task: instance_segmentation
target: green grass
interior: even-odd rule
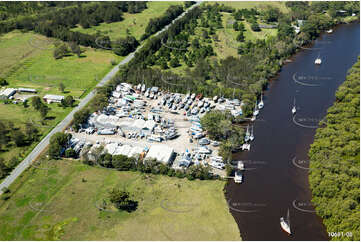
[[[124,57],[118,57],[110,51],[102,50],[98,50],[82,47],[84,51],[81,58],[74,56],[68,56],[58,60],[53,59],[53,40],[40,35],[29,32],[25,33],[18,31],[13,31],[0,37],[0,50],[1,54],[0,63],[1,76],[5,77],[9,83],[9,87],[21,87],[34,88],[38,91],[37,95],[41,97],[47,94],[73,95],[76,99],[82,97],[97,85],[96,77],[99,81],[112,67],[111,60],[115,60],[119,62]],[[22,104],[10,104],[6,105],[0,102],[0,120],[11,120],[17,128],[23,129],[26,122],[32,122],[39,128],[41,135],[45,135],[70,112],[71,108],[64,109],[56,104],[50,104],[51,110],[47,116],[51,118],[46,121],[45,125],[41,125],[41,119],[39,113],[31,108],[24,108]],[[33,143],[31,146],[21,147],[16,147],[9,143],[6,152],[0,152],[0,157],[5,158],[6,161],[13,157],[24,158],[37,143]],[[66,93],[62,93],[59,89],[60,82],[64,83]]]
[[[147,3],[147,9],[146,9],[140,13],[132,14],[128,13],[124,13],[123,20],[119,22],[109,23],[102,23],[97,26],[93,26],[90,28],[85,29],[80,26],[71,30],[76,31],[88,34],[94,34],[98,32],[109,36],[111,40],[115,40],[121,37],[126,37],[128,28],[130,34],[138,40],[144,34],[146,26],[151,18],[155,18],[160,16],[164,14],[168,7],[172,5],[180,5],[184,2],[166,1],[161,1],[157,2],[151,1]]]
[[[16,128],[24,129],[26,122],[33,123],[38,130],[42,137],[46,135],[50,130],[51,127],[53,127],[63,119],[64,119],[67,113],[70,112],[71,108],[67,108],[59,107],[58,104],[52,104],[48,106],[51,108],[47,116],[48,118],[43,125],[42,120],[39,112],[35,110],[30,106],[28,108],[24,108],[22,104],[5,104],[2,102],[0,102],[1,121],[11,121]],[[34,142],[31,146],[16,147],[13,143],[8,143],[4,151],[0,152],[0,157],[4,159],[6,163],[13,157],[15,157],[22,160],[36,145]],[[41,140],[41,137],[38,139]]]
[[[29,169],[9,188],[13,191],[11,197],[8,201],[0,201],[0,240],[52,240],[56,239],[65,240],[240,240],[238,228],[228,209],[222,190],[225,184],[221,181],[189,181],[185,179],[171,178],[164,176],[146,175],[135,172],[122,172],[86,166],[74,161],[58,161],[50,161],[46,167],[52,168],[51,170]],[[125,187],[131,192],[133,199],[139,202],[137,210],[131,213],[121,211],[107,212],[98,210],[95,206],[96,202],[106,197],[109,190],[114,187]],[[30,208],[29,204],[45,210],[45,212],[34,211]],[[82,182],[82,178],[86,178],[87,182]]]
[[[47,39],[42,36],[31,33],[22,33],[18,31],[14,31],[5,35],[0,38],[0,50],[5,52],[5,58],[0,61],[0,69],[6,73],[6,78],[10,84],[9,87],[23,87],[34,88],[38,90],[39,95],[50,94],[61,94],[58,87],[61,81],[64,85],[69,93],[66,95],[73,95],[76,99],[85,91],[92,89],[97,84],[96,77],[99,81],[112,67],[111,60],[115,60],[118,62],[123,58],[117,56],[110,51],[81,47],[84,51],[80,58],[74,55],[65,57],[56,61],[53,57],[53,50],[54,46],[51,39]],[[15,55],[12,55],[12,50],[15,50]]]
[[[221,1],[223,2],[218,2],[218,3],[226,5],[226,6],[230,6],[236,9],[251,8],[256,8],[261,9],[267,6],[270,6],[278,8],[283,12],[285,13],[289,12],[289,9],[286,7],[285,2],[277,1]]]

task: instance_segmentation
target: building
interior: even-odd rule
[[[16,89],[12,88],[8,88],[4,90],[0,93],[0,96],[3,98],[9,98],[9,99],[16,93]]]
[[[155,86],[151,88],[150,91],[151,92],[155,94],[158,93],[159,89],[160,88]]]
[[[26,88],[18,88],[18,91],[21,92],[36,93],[37,92],[36,89]]]
[[[171,163],[172,160],[174,155],[174,149],[166,145],[162,145],[160,144],[158,145],[152,145],[147,154],[145,158],[145,160],[156,159],[156,160],[165,164],[167,164]]]
[[[61,102],[64,98],[64,96],[56,95],[48,94],[43,97],[43,98],[48,104],[53,103],[61,103]]]

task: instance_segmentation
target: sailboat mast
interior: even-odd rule
[[[287,221],[290,228],[291,228],[290,223],[290,219],[289,210],[288,208],[287,217]]]

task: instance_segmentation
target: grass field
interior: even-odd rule
[[[98,32],[109,36],[111,40],[115,40],[121,37],[126,37],[128,28],[130,34],[138,40],[144,34],[146,26],[151,18],[155,18],[161,16],[167,10],[169,6],[174,5],[179,5],[184,3],[180,1],[162,1],[154,2],[156,1],[147,2],[147,9],[146,9],[140,13],[133,14],[125,13],[123,14],[124,19],[123,21],[111,23],[101,23],[100,25],[85,29],[80,26],[71,30],[78,31],[84,33],[90,34],[94,34]]]
[[[53,59],[53,40],[40,35],[29,32],[25,33],[18,31],[14,31],[0,36],[0,75],[5,78],[9,83],[9,87],[21,87],[34,88],[38,91],[37,95],[41,97],[47,94],[73,95],[74,98],[82,97],[92,89],[97,84],[96,77],[99,81],[112,67],[111,60],[119,61],[123,58],[117,56],[110,51],[98,50],[82,47],[85,50],[81,58],[74,56],[70,56],[57,60]],[[39,113],[31,108],[33,107],[24,108],[22,104],[5,104],[0,101],[0,120],[9,120],[13,122],[16,127],[22,129],[28,121],[34,123],[42,135],[46,134],[60,121],[70,112],[71,108],[64,109],[56,104],[48,105],[51,109],[47,116],[45,124],[41,124],[41,118]],[[35,145],[35,143],[31,146],[17,147],[9,145],[7,151],[0,153],[0,157],[5,158],[5,162],[13,157],[24,158],[27,154]],[[64,83],[66,93],[62,93],[59,89],[60,82]]]
[[[47,116],[48,118],[43,125],[42,120],[40,115],[38,111],[34,110],[31,106],[24,108],[22,104],[5,104],[2,102],[0,102],[0,114],[1,112],[0,120],[5,121],[11,121],[14,125],[14,127],[24,129],[26,122],[33,123],[38,130],[40,134],[44,136],[50,131],[50,127],[54,126],[64,118],[68,112],[70,112],[71,108],[66,108],[60,107],[56,104],[48,105],[51,109]],[[7,163],[13,156],[21,160],[26,157],[27,153],[35,146],[35,143],[29,147],[30,146],[16,147],[12,143],[8,143],[8,148],[4,151],[0,153],[0,157],[4,159]]]
[[[248,8],[256,8],[261,9],[267,6],[270,6],[278,8],[283,12],[285,13],[289,12],[289,9],[286,7],[285,2],[277,1],[223,1],[221,2],[217,2],[228,6],[230,6],[237,9]]]
[[[44,169],[29,168],[10,188],[12,191],[10,200],[0,202],[0,240],[7,240],[240,240],[238,228],[228,209],[222,190],[225,183],[221,181],[189,181],[185,179],[171,178],[164,176],[147,175],[136,172],[122,172],[86,166],[76,161],[58,160],[37,166]],[[114,187],[126,187],[138,203],[137,210],[131,213],[121,211],[100,211],[96,208],[95,204],[107,196],[107,192]]]
[[[82,47],[84,52],[79,59],[77,56],[69,56],[56,60],[53,57],[53,40],[34,33],[22,33],[18,31],[14,31],[4,35],[0,39],[0,50],[3,54],[0,60],[0,68],[1,72],[6,78],[10,84],[9,87],[27,87],[37,89],[40,95],[47,94],[61,94],[58,87],[60,82],[64,84],[69,95],[73,95],[75,98],[79,97],[82,93],[94,87],[97,83],[96,78],[99,80],[112,68],[111,64],[111,60],[119,61],[123,58],[117,56],[110,51],[102,50],[98,50]]]

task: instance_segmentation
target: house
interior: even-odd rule
[[[6,98],[11,99],[14,94],[16,93],[16,89],[12,88],[8,88],[4,90],[0,93],[0,95],[2,98]]]
[[[49,104],[54,102],[55,103],[61,103],[61,102],[64,98],[64,96],[56,95],[48,94],[44,96],[43,99]]]
[[[162,145],[160,144],[158,145],[153,145],[149,150],[145,158],[145,160],[147,160],[156,159],[156,160],[165,164],[167,164],[171,163],[172,160],[174,155],[174,149],[166,145]]]

